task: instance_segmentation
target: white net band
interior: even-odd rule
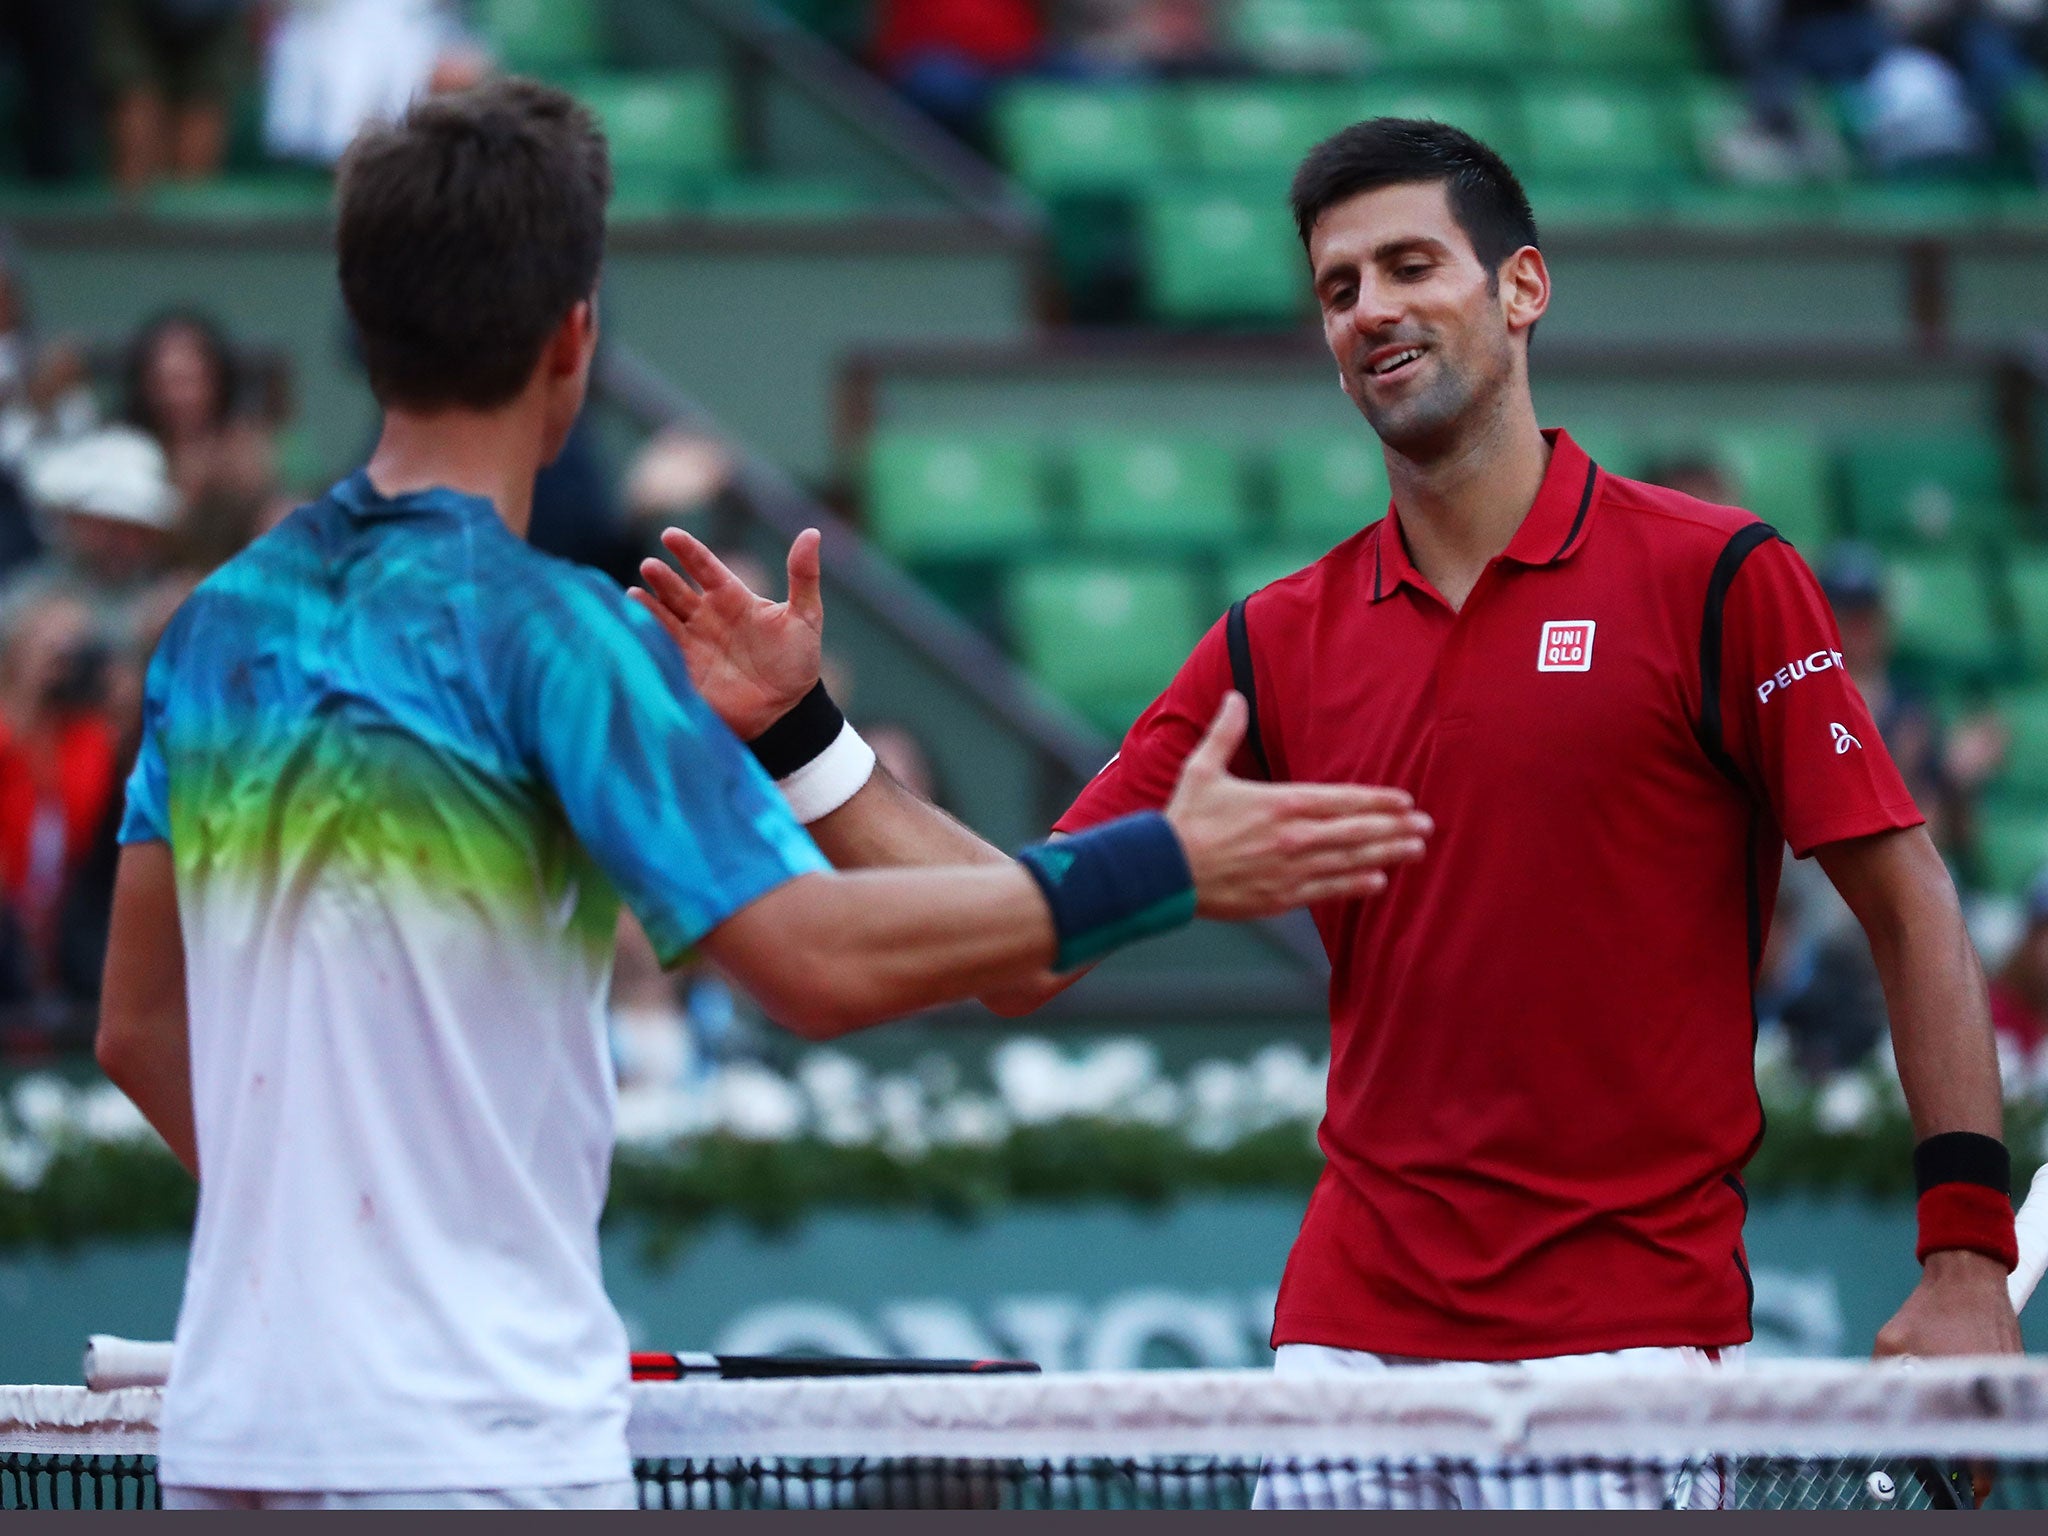
[[[635,1384],[629,1437],[635,1457],[1083,1458],[1087,1457],[1382,1458],[1600,1457],[1669,1460],[1709,1454],[1813,1458],[1887,1454],[2022,1459],[2048,1456],[2048,1360],[1906,1362],[1764,1361],[1677,1375],[1632,1373],[1595,1363],[1563,1375],[1482,1366],[1403,1370],[1353,1377],[1283,1378],[1259,1371],[1140,1372],[1033,1376],[867,1377]],[[69,1387],[0,1388],[0,1453],[121,1455],[153,1453],[159,1392],[143,1387],[102,1394]]]

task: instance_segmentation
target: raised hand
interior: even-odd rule
[[[1321,784],[1268,784],[1233,777],[1226,767],[1245,736],[1248,714],[1244,698],[1233,691],[1225,696],[1208,731],[1187,758],[1165,813],[1179,836],[1195,880],[1199,913],[1210,918],[1241,920],[1270,917],[1311,902],[1374,894],[1386,888],[1389,868],[1421,858],[1434,824],[1406,792],[1395,788]]]
[[[742,741],[757,737],[799,701],[819,680],[824,613],[820,587],[820,532],[810,528],[797,535],[787,558],[789,600],[777,603],[755,594],[700,541],[673,526],[660,539],[690,579],[657,558],[644,560],[639,570],[644,584],[628,593],[652,613],[679,646],[696,689]]]

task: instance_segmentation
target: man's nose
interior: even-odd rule
[[[1351,324],[1361,335],[1372,335],[1395,328],[1405,316],[1405,311],[1396,293],[1387,285],[1375,282],[1368,282],[1361,285],[1351,312]]]

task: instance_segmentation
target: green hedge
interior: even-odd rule
[[[1128,1202],[1155,1206],[1183,1196],[1256,1191],[1306,1196],[1323,1163],[1305,1125],[1292,1122],[1256,1131],[1222,1148],[1196,1145],[1177,1129],[1105,1119],[1073,1119],[1013,1129],[989,1146],[948,1145],[903,1155],[876,1145],[840,1146],[807,1136],[756,1142],[716,1132],[662,1146],[622,1145],[615,1162],[608,1219],[631,1218],[657,1248],[674,1246],[712,1222],[732,1218],[761,1230],[785,1229],[820,1211],[929,1211],[965,1221],[1010,1202]],[[155,1141],[132,1139],[62,1145],[34,1181],[0,1185],[0,1251],[122,1238],[184,1235],[192,1220],[195,1186]],[[1772,1107],[1768,1134],[1746,1177],[1753,1194],[1815,1193],[1904,1199],[1912,1194],[1910,1123],[1896,1106],[1881,1105],[1849,1129],[1830,1129],[1812,1099]],[[2038,1162],[2045,1125],[2041,1105],[2008,1105],[2007,1139],[2026,1173]]]

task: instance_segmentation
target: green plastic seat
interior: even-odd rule
[[[1161,321],[1203,323],[1226,321],[1281,323],[1301,317],[1313,303],[1308,267],[1283,197],[1277,190],[1262,195],[1227,186],[1174,188],[1146,196],[1140,210],[1146,299],[1151,314]]]
[[[1294,433],[1276,443],[1271,456],[1277,529],[1290,546],[1320,543],[1324,550],[1384,516],[1390,499],[1383,453],[1377,438],[1362,428],[1347,433]]]
[[[1323,86],[1269,82],[1244,84],[1209,84],[1187,87],[1178,97],[1183,139],[1189,145],[1192,166],[1201,173],[1245,177],[1267,174],[1277,179],[1276,201],[1305,152],[1349,121],[1346,94]]]
[[[1377,35],[1383,67],[1394,70],[1423,69],[1452,71],[1501,70],[1540,57],[1543,47],[1537,10],[1525,0],[1380,0],[1377,12]]]
[[[2009,732],[2006,757],[1995,783],[1997,794],[2026,800],[2038,806],[2048,807],[2048,684],[2002,692],[1995,699],[1996,712]]]
[[[1285,70],[1311,68],[1321,71],[1354,66],[1369,61],[1375,51],[1371,10],[1356,0],[1240,0],[1227,11],[1230,36],[1245,54],[1270,68]]]
[[[1577,66],[1674,69],[1684,68],[1697,61],[1697,38],[1690,0],[1536,0],[1535,8],[1541,12],[1548,56],[1556,62]]]
[[[1440,78],[1385,76],[1367,81],[1352,94],[1351,115],[1358,119],[1381,116],[1437,120],[1465,130],[1513,162],[1519,159],[1523,142],[1516,104],[1503,92]]]
[[[878,435],[871,445],[866,468],[865,504],[868,527],[883,549],[908,562],[1003,558],[1042,549],[1047,532],[1038,448],[1022,439],[930,432]]]
[[[1781,536],[1812,558],[1837,537],[1827,450],[1813,431],[1796,424],[1729,425],[1712,433],[1710,453],[1734,486],[1740,503],[1777,529]]]
[[[504,67],[515,72],[547,74],[588,68],[603,61],[602,31],[596,0],[478,0],[472,11],[480,33],[491,43]]]
[[[1224,606],[1301,570],[1314,563],[1328,552],[1326,548],[1309,545],[1262,545],[1236,552],[1225,561],[1222,573]]]
[[[1531,181],[1588,182],[1606,186],[1619,182],[1680,180],[1690,167],[1670,116],[1668,98],[1643,85],[1588,81],[1573,83],[1551,82],[1526,84],[1520,92],[1525,140],[1526,177]]]
[[[1871,436],[1848,444],[1842,458],[1850,521],[1859,537],[1890,545],[1929,545],[1999,536],[2008,530],[2003,459],[1997,443],[1986,435],[1959,431],[1936,434]]]
[[[1992,796],[1981,802],[1975,813],[1979,870],[1992,891],[2017,896],[2048,863],[2048,802]]]
[[[719,174],[729,167],[733,154],[730,101],[724,79],[708,72],[590,76],[578,84],[577,95],[596,114],[605,131],[613,166],[623,183],[638,178],[652,181],[671,176],[678,178]]]
[[[2015,552],[2007,559],[2006,574],[2018,628],[2019,657],[2028,671],[2038,675],[2048,675],[2048,551]]]
[[[1209,437],[1095,433],[1076,439],[1071,452],[1075,497],[1083,537],[1098,545],[1152,550],[1193,551],[1225,549],[1245,539],[1239,455],[1233,447]]]
[[[1094,87],[1050,82],[1024,82],[1010,87],[997,106],[996,128],[1005,163],[1025,186],[1047,194],[1128,191],[1157,182],[1170,171],[1167,101],[1161,91],[1140,87]]]
[[[1005,583],[1005,610],[1015,652],[1040,683],[1106,731],[1118,736],[1165,686],[1193,648],[1205,625],[1205,607],[1195,575],[1177,563],[1067,560],[1029,561],[1011,567]]]
[[[1970,555],[1942,552],[1897,556],[1887,561],[1886,600],[1893,633],[1901,659],[1939,675],[1984,676],[1996,670],[2004,650],[1996,615],[1979,566]]]

